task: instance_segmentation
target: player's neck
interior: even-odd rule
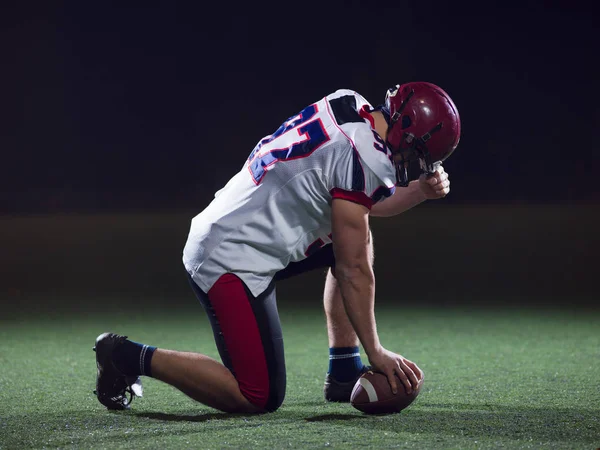
[[[369,114],[371,114],[374,120],[374,127],[375,131],[379,134],[384,141],[386,140],[388,125],[383,115],[380,111],[373,111]]]

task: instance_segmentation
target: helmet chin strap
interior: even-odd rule
[[[409,102],[414,95],[414,89],[413,90],[412,88],[410,92],[402,102],[398,108],[391,117],[391,122],[390,120],[389,126],[392,127],[397,122],[401,115],[403,111],[406,107]]]

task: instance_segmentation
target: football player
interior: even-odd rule
[[[274,133],[260,140],[239,172],[216,194],[214,200],[193,219],[182,259],[192,288],[209,316],[221,362],[204,355],[151,347],[108,332],[96,339],[97,378],[96,397],[109,409],[127,409],[134,395],[141,395],[140,375],[150,376],[172,385],[199,402],[226,412],[261,412],[277,410],[284,399],[286,384],[283,338],[276,303],[275,282],[317,268],[328,268],[325,282],[324,302],[331,355],[324,389],[327,401],[348,401],[356,380],[367,369],[358,354],[361,343],[372,368],[387,374],[392,390],[397,393],[396,375],[409,393],[423,382],[423,373],[415,363],[383,347],[379,340],[374,312],[373,242],[369,227],[369,216],[395,216],[428,199],[438,199],[448,195],[450,182],[441,164],[455,150],[460,136],[459,112],[446,92],[431,83],[413,82],[389,89],[384,104],[374,108],[359,93],[339,89],[286,120]],[[423,174],[410,182],[407,169],[412,162],[418,163]]]

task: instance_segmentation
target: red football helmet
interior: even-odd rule
[[[426,173],[433,173],[439,164],[447,158],[455,149],[459,143],[460,133],[460,119],[458,111],[452,100],[446,92],[434,84],[423,82],[413,82],[395,86],[387,91],[385,107],[389,116],[389,120],[386,143],[394,155],[401,154],[402,160],[396,163],[398,186],[408,186],[407,163],[418,159],[422,170]]]

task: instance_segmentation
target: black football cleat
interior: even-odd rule
[[[324,395],[326,400],[330,402],[350,402],[351,393],[354,387],[361,375],[371,370],[370,366],[364,366],[361,372],[352,380],[345,382],[339,382],[328,373],[326,375],[324,386]]]
[[[97,337],[93,350],[96,352],[97,373],[96,388],[94,392],[101,404],[111,410],[120,410],[129,409],[132,399],[137,396],[142,397],[143,391],[141,381],[138,376],[129,376],[125,375],[117,369],[113,362],[112,355],[114,349],[127,339],[127,336],[123,336],[111,333],[103,333]],[[128,399],[126,394],[130,394]]]

